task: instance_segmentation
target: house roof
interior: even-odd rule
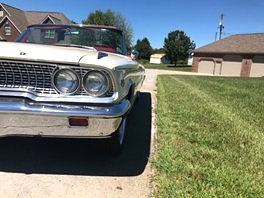
[[[164,54],[153,54],[149,57],[154,58],[161,58],[166,55]]]
[[[22,32],[28,24],[25,16],[22,10],[13,7],[5,4],[3,3],[1,3],[2,7],[6,10],[8,14],[8,18],[10,19],[18,30],[18,31]]]
[[[238,54],[245,54],[243,53],[250,54],[263,54],[264,52],[264,33],[255,33],[251,34],[239,34],[233,35],[212,43],[196,49],[191,52],[198,53],[225,53],[231,54],[229,53]]]
[[[44,22],[43,20],[49,17],[51,18],[54,23],[64,23],[69,24],[73,23],[63,14],[58,12],[50,12],[30,11],[23,11],[17,8],[15,8],[6,4],[2,3],[0,3],[0,7],[2,4],[3,9],[5,9],[8,14],[8,18],[14,23],[16,27],[21,33],[28,25],[37,24]]]
[[[42,21],[49,17],[51,19],[56,23],[64,23],[69,24],[73,23],[63,14],[58,12],[45,12],[29,11],[25,11],[24,13],[28,22],[29,25],[34,24],[38,24],[45,21]]]

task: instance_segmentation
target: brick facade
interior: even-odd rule
[[[14,41],[20,34],[20,33],[17,29],[10,21],[7,17],[0,25],[0,33],[2,36],[0,37],[4,37],[3,39],[7,41]],[[10,28],[10,35],[7,35],[5,31],[5,28],[7,24]]]
[[[248,77],[250,76],[250,72],[252,63],[252,59],[243,59],[242,63],[241,72],[240,76],[243,77]]]

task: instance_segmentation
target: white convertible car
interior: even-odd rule
[[[41,24],[29,26],[14,42],[0,42],[0,137],[9,136],[39,136],[48,137],[93,138],[98,139],[96,146],[108,153],[119,153],[123,146],[127,115],[138,96],[139,90],[145,78],[145,68],[137,62],[133,56],[137,54],[136,50],[132,53],[132,57],[128,56],[124,35],[122,31],[114,27],[83,25]]]

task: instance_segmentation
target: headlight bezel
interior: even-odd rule
[[[99,70],[92,70],[88,71],[83,77],[82,82],[83,89],[91,96],[95,97],[99,97],[104,95],[110,90],[111,80],[109,76],[104,72]],[[96,73],[100,75],[101,75],[101,78],[102,76],[105,82],[105,86],[104,90],[98,93],[94,92],[89,90],[89,88],[87,88],[87,84],[86,82],[89,75],[94,74],[92,73]]]
[[[68,96],[66,95],[72,95],[76,93],[80,89],[81,85],[81,79],[78,73],[74,70],[70,68],[62,68],[58,69],[58,70],[54,72],[52,80],[52,83],[54,87],[60,94]],[[77,86],[69,92],[65,92],[60,88],[59,88],[57,80],[58,76],[61,72],[66,72],[64,71],[72,73],[76,78]]]

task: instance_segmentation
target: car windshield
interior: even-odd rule
[[[57,45],[67,47],[72,47],[96,49],[97,50],[123,54],[127,54],[126,53],[122,32],[118,29],[99,26],[87,26],[75,25],[77,26],[69,25],[35,25],[27,28],[14,42],[32,43],[36,44]]]

